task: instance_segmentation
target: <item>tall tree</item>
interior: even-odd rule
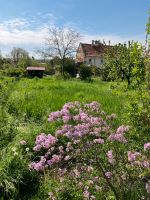
[[[64,28],[66,27],[60,28],[56,27],[53,27],[49,28],[49,34],[47,38],[45,38],[46,42],[46,48],[44,52],[43,53],[45,57],[48,57],[53,58],[57,56],[60,58],[61,62],[61,70],[62,74],[64,74],[64,70],[65,60],[67,57],[72,57],[75,53],[76,52],[78,43],[81,37],[80,33],[70,28]]]
[[[21,48],[18,48],[14,47],[11,52],[12,61],[15,66],[17,65],[20,59],[28,59],[29,57],[29,53],[25,50]]]

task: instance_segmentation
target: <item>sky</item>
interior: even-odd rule
[[[48,27],[53,26],[59,26],[57,27],[68,26],[73,28],[77,31],[80,32],[83,37],[81,42],[91,43],[92,40],[105,40],[106,44],[110,39],[111,44],[122,43],[129,40],[135,40],[144,43],[145,37],[145,29],[149,14],[150,4],[150,0],[0,0],[0,49],[3,55],[9,55],[13,47],[18,47],[26,49],[30,54],[30,56],[36,56],[37,50],[44,47],[44,41],[48,34]]]

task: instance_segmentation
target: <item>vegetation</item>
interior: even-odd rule
[[[147,44],[145,48],[137,43],[133,42],[128,45],[117,45],[113,47],[107,52],[106,59],[102,71],[84,65],[77,69],[73,59],[66,57],[56,56],[50,60],[38,61],[33,58],[29,58],[27,52],[16,48],[11,52],[15,59],[0,57],[1,70],[0,85],[1,94],[0,99],[0,194],[0,200],[38,200],[42,199],[61,200],[91,200],[98,199],[134,200],[141,199],[148,200],[150,196],[150,143],[149,139],[150,127],[150,103],[149,50],[150,20],[147,25]],[[55,76],[48,76],[41,79],[37,78],[29,79],[24,77],[25,67],[29,61],[34,66],[46,66],[46,73]],[[101,81],[99,77],[88,82],[83,80],[91,80],[92,75],[96,76],[102,74],[102,79],[113,82]],[[61,30],[54,29],[56,35],[62,36]],[[80,75],[80,79],[73,78],[78,70]]]

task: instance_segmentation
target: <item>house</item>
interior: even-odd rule
[[[110,42],[109,41],[109,45],[104,44],[106,43],[100,43],[102,42],[92,40],[92,44],[80,43],[76,54],[76,62],[79,63],[85,63],[87,65],[91,65],[96,66],[98,67],[102,65],[104,60],[104,55],[106,51],[110,46]]]
[[[33,78],[33,77],[37,76],[36,77],[42,78],[43,76],[44,70],[45,72],[45,67],[33,67],[29,66],[31,67],[27,67],[27,70],[26,68],[28,76]]]

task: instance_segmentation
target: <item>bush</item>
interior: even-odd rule
[[[7,146],[13,139],[16,136],[17,132],[16,123],[1,107],[0,109],[0,149],[2,149],[2,148]]]
[[[82,104],[78,102],[71,102],[64,105],[60,111],[50,113],[48,121],[52,123],[57,123],[59,126],[54,135],[47,135],[43,133],[37,136],[36,139],[34,149],[35,153],[35,157],[34,161],[30,163],[30,168],[42,174],[46,172],[57,180],[61,184],[60,188],[57,188],[57,192],[49,194],[54,200],[57,195],[62,199],[67,199],[72,198],[72,194],[69,194],[75,192],[79,199],[114,199],[118,200],[129,199],[140,199],[142,198],[147,199],[150,192],[149,172],[150,160],[149,156],[150,142],[144,144],[144,149],[141,145],[141,151],[136,151],[137,146],[134,143],[130,137],[128,126],[122,125],[118,127],[114,124],[115,114],[109,115],[105,113],[97,102],[93,102],[88,104]],[[78,188],[76,192],[69,189],[64,191],[64,187],[67,179],[69,179],[76,189]],[[69,182],[67,187],[70,187]]]
[[[80,68],[79,74],[82,81],[83,80],[91,79],[92,74],[92,70],[90,66],[88,66],[82,65]]]
[[[142,91],[138,91],[137,95],[133,95],[135,96],[131,98],[130,102],[130,106],[129,113],[130,121],[134,127],[137,135],[137,131],[138,133],[142,139],[141,143],[142,142],[146,141],[150,136],[150,98],[149,91],[147,90],[140,90]]]
[[[26,70],[22,68],[9,68],[1,71],[3,75],[13,77],[22,77],[26,76]]]

